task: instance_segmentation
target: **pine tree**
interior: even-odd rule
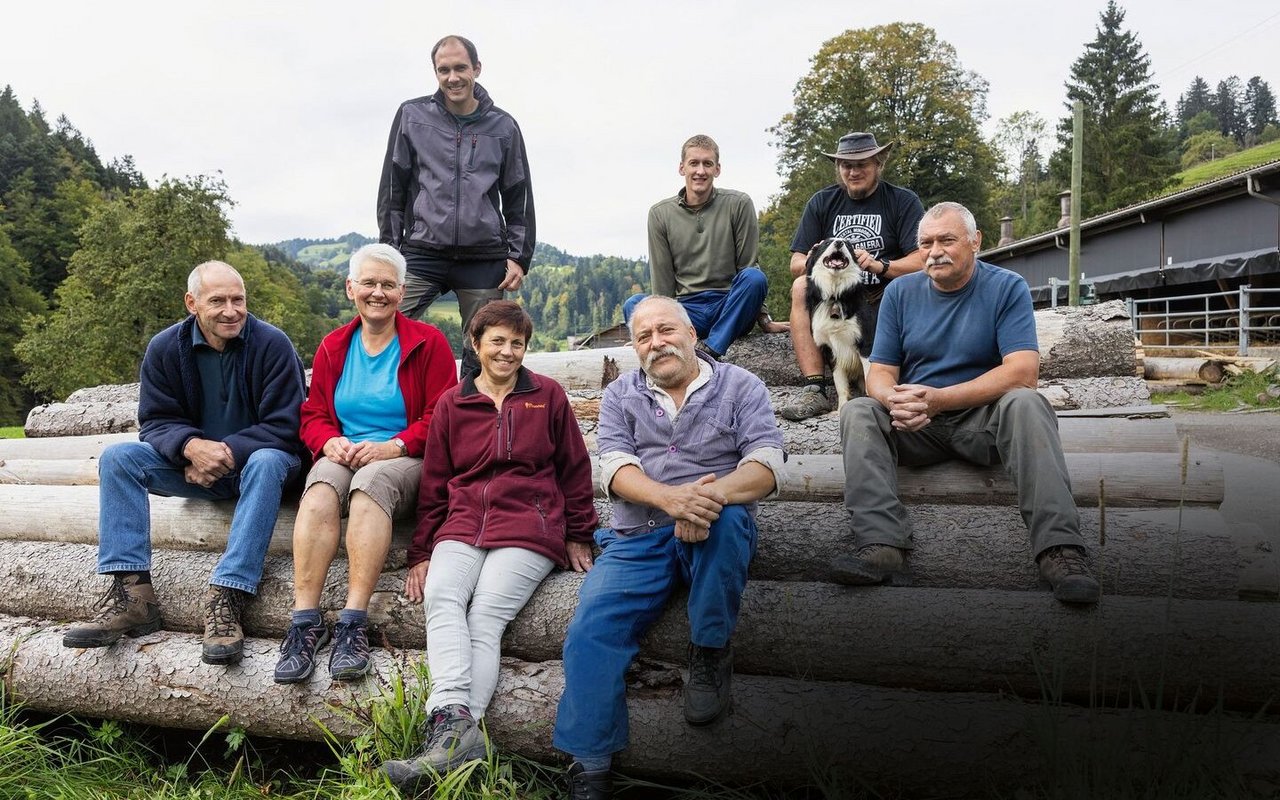
[[[1219,123],[1221,133],[1225,136],[1235,139],[1237,143],[1242,143],[1247,127],[1241,87],[1239,78],[1233,75],[1218,82],[1214,97],[1214,111]]]
[[[1186,92],[1180,96],[1177,105],[1177,120],[1184,125],[1198,114],[1206,111],[1213,112],[1213,95],[1208,84],[1201,76],[1197,75],[1193,79]]]
[[[1177,167],[1165,109],[1158,99],[1158,89],[1151,79],[1149,58],[1135,33],[1122,29],[1125,12],[1112,0],[1101,14],[1096,36],[1073,65],[1067,86],[1067,115],[1060,121],[1058,135],[1060,146],[1051,159],[1051,175],[1059,191],[1070,187],[1073,119],[1071,111],[1074,100],[1081,100],[1084,107],[1084,135],[1081,206],[1086,217],[1096,215],[1146,198],[1162,190]],[[1056,203],[1055,197],[1044,202]]]
[[[1247,133],[1256,138],[1267,125],[1277,123],[1277,113],[1276,100],[1268,83],[1258,76],[1254,76],[1249,79],[1244,92],[1244,108],[1246,121]]]

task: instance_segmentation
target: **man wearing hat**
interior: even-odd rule
[[[795,278],[792,286],[790,322],[792,341],[805,386],[779,411],[786,419],[801,420],[831,411],[835,406],[828,393],[822,356],[813,338],[809,313],[805,301],[808,250],[823,239],[837,237],[849,240],[869,291],[872,326],[863,332],[862,354],[869,354],[874,334],[874,322],[884,285],[890,279],[923,269],[924,255],[917,248],[917,229],[925,209],[916,193],[880,179],[893,142],[879,146],[873,134],[855,131],[841,137],[834,153],[823,153],[836,164],[837,182],[815,193],[808,201],[791,245],[790,271]]]

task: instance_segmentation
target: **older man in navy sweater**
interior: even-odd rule
[[[225,551],[213,572],[205,599],[206,624],[201,659],[208,664],[237,664],[243,655],[242,609],[258,586],[284,486],[297,475],[305,452],[298,439],[299,413],[305,392],[303,366],[286,334],[247,313],[244,280],[229,264],[210,260],[191,271],[184,303],[191,316],[155,335],[148,346],[140,372],[139,441],[112,445],[100,459],[99,573],[112,576],[112,586],[94,619],[71,628],[64,636],[64,646],[78,648],[109,646],[123,636],[138,637],[162,627],[159,603],[151,583],[150,494],[220,500],[238,497]]]

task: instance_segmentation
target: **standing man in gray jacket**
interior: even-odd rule
[[[514,118],[494,105],[487,92],[476,81],[482,70],[475,45],[463,36],[449,35],[437,42],[431,53],[439,89],[435,94],[408,100],[401,105],[393,121],[380,182],[377,209],[381,242],[396,246],[407,259],[406,289],[401,309],[410,318],[420,318],[439,295],[452,290],[458,298],[464,333],[477,309],[492,300],[503,298],[503,291],[518,291],[530,266],[535,242],[535,217],[528,163],[522,135]],[[478,361],[464,334],[463,372],[478,371]]]

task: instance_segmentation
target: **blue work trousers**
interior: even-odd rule
[[[758,267],[747,267],[737,273],[728,290],[706,290],[676,298],[689,314],[699,338],[718,354],[724,355],[733,342],[750,332],[759,314],[768,291],[767,277]],[[636,294],[626,300],[623,307],[625,321],[629,322],[633,309],[649,295]]]
[[[756,524],[743,505],[725,506],[705,541],[689,544],[675,539],[673,525],[623,536],[606,527],[595,532],[596,543],[604,550],[584,579],[575,616],[568,629],[563,655],[566,685],[558,709],[552,745],[578,758],[599,758],[626,748],[629,734],[625,692],[625,672],[638,650],[640,639],[661,614],[671,593],[682,583],[690,587],[687,606],[692,644],[718,648],[728,644],[736,627],[742,593],[746,585],[748,566],[756,548]]]
[[[99,464],[99,573],[149,571],[151,566],[150,506],[148,494],[214,500],[238,499],[230,527],[227,546],[210,579],[210,584],[232,588],[255,595],[261,577],[265,556],[275,526],[283,487],[299,472],[299,455],[265,447],[253,452],[242,467],[205,488],[185,481],[184,468],[176,466],[145,442],[129,442],[112,445],[103,452]]]

